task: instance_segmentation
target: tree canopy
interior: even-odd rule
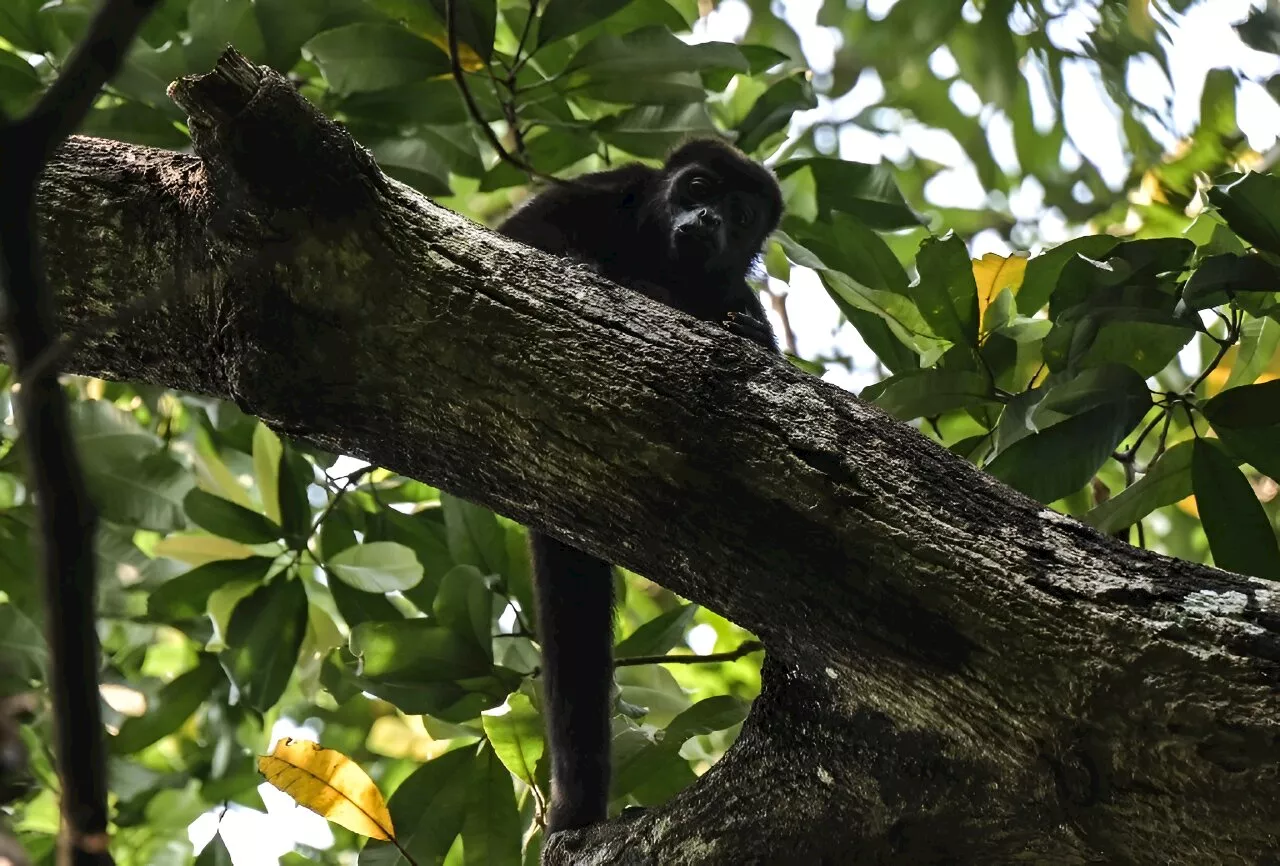
[[[77,130],[120,145],[75,140],[56,155],[37,192],[45,268],[69,342],[33,364],[91,374],[61,379],[85,486],[100,519],[93,543],[113,856],[115,863],[537,863],[546,787],[525,528],[540,477],[560,481],[546,508],[598,544],[615,494],[622,514],[654,514],[663,496],[723,471],[753,513],[643,526],[645,546],[706,547],[693,567],[662,562],[661,550],[619,556],[687,595],[621,571],[613,809],[666,804],[726,754],[762,687],[761,650],[808,669],[775,677],[861,678],[834,643],[808,646],[768,622],[761,580],[721,597],[708,588],[727,567],[775,573],[777,622],[848,623],[908,664],[999,685],[979,661],[1007,620],[952,629],[944,603],[878,624],[859,605],[908,595],[879,569],[923,584],[932,568],[979,582],[984,550],[1007,588],[1025,580],[1068,608],[1132,602],[1133,594],[1051,591],[1037,569],[1065,550],[1111,560],[1107,579],[1141,581],[1159,621],[1170,593],[1210,574],[1069,529],[1010,558],[995,552],[1046,507],[1144,549],[1228,570],[1201,601],[1233,625],[1200,629],[1248,664],[1200,672],[1233,698],[1279,676],[1280,180],[1240,127],[1236,96],[1271,86],[1227,64],[1205,75],[1195,125],[1180,129],[1172,103],[1140,99],[1133,76],[1176,81],[1169,52],[1190,2],[822,2],[813,21],[762,0],[164,0],[149,17]],[[724,134],[777,173],[788,212],[756,275],[792,351],[785,374],[705,328],[691,357],[724,378],[686,377],[672,409],[706,446],[667,447],[657,417],[648,449],[633,404],[660,392],[648,373],[691,325],[675,317],[655,347],[623,341],[588,358],[618,368],[633,354],[637,388],[601,411],[636,427],[570,440],[548,418],[582,412],[609,382],[532,347],[503,314],[430,310],[397,280],[519,280],[505,258],[485,259],[464,223],[403,215],[397,238],[429,238],[412,256],[366,224],[306,233],[413,190],[478,223],[492,223],[544,182],[636,159],[655,160],[690,135]],[[60,808],[44,607],[31,435],[14,418],[34,360],[10,348],[0,459],[0,745],[23,743],[21,760],[0,759],[0,858],[10,837],[33,863],[53,863]],[[307,149],[264,138],[257,164],[220,130],[243,109],[209,70],[245,75],[222,54],[226,46],[287,76],[300,97],[343,127],[399,186],[370,191],[344,174],[360,157],[333,145],[310,190],[288,187],[278,156]],[[41,103],[91,26],[89,0],[10,0],[0,11],[0,112],[13,119]],[[1214,774],[1178,767],[1189,801],[1220,797],[1251,822],[1276,761],[1276,728],[1242,712],[1235,736],[1198,745]],[[723,442],[694,405],[729,389],[795,388],[793,403],[753,393],[745,405],[791,424],[790,455],[824,478],[740,465],[711,448],[777,432],[735,416]],[[752,550],[794,514],[773,503],[813,501],[815,543],[804,566],[898,543],[916,562],[891,570],[894,554],[857,563],[864,588],[834,573],[826,612],[805,573],[788,599],[784,542]],[[1118,122],[1124,176],[1082,155],[1067,79],[1083,69]],[[1075,822],[1106,799],[1092,761],[1045,751]],[[289,286],[204,321],[186,301],[213,274],[232,287]],[[806,380],[844,369],[876,380],[858,396],[904,425],[863,419]],[[952,511],[966,530],[923,554],[895,520]],[[1235,24],[1248,49],[1280,57],[1280,15],[1268,5]],[[803,279],[826,290],[832,322],[804,322],[790,308]],[[506,446],[488,469],[449,470],[467,435]],[[209,188],[237,189],[234,210],[183,209],[205,164]],[[592,522],[559,506],[585,477],[615,486],[586,495],[603,516]],[[1008,498],[1009,514],[981,515],[964,497],[997,495],[991,477],[1035,501]],[[388,469],[335,452],[383,429]],[[797,356],[794,333],[842,326],[834,351]],[[956,171],[976,177],[982,193],[962,207],[937,196]],[[902,680],[926,730],[940,712],[903,667]],[[1050,650],[1050,635],[1006,635],[1010,658]],[[264,778],[332,823],[291,818]],[[280,138],[314,133],[279,96]],[[519,486],[542,429],[561,437]],[[551,381],[581,387],[562,399],[522,396]],[[1142,858],[1121,843],[1092,837],[1087,850]],[[987,474],[920,450],[923,436]],[[1186,862],[1213,848],[1216,827],[1204,826]],[[858,161],[857,142],[879,141],[878,162]],[[492,303],[532,309],[522,287]],[[1231,830],[1244,852],[1269,832]],[[491,334],[447,332],[473,315]],[[985,784],[977,772],[956,782],[957,798]],[[1040,713],[1090,715],[1065,699]],[[871,453],[888,441],[912,468]],[[457,376],[378,365],[430,363]],[[1166,672],[1151,648],[1136,667]],[[885,476],[859,476],[853,454]],[[945,141],[952,166],[927,155]],[[976,253],[980,233],[1003,252]],[[895,862],[933,862],[916,848]],[[901,635],[930,635],[912,653]]]

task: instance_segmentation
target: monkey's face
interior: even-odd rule
[[[712,166],[696,163],[682,169],[670,179],[667,198],[672,247],[678,259],[714,268],[745,269],[759,250],[767,232],[764,227],[766,204],[756,192],[737,183],[731,175],[715,172]]]

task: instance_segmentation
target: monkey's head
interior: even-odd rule
[[[685,144],[669,156],[663,169],[658,202],[653,203],[664,221],[673,254],[678,261],[705,269],[745,274],[758,254],[766,238],[777,227],[782,211],[782,198],[777,182],[769,171],[729,145],[713,139],[700,139]]]

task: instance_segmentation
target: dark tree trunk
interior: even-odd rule
[[[738,742],[711,772],[663,807],[554,839],[547,862],[694,863],[1277,863],[1280,791],[1280,586],[1158,556],[1106,537],[1017,494],[873,408],[714,326],[697,322],[482,229],[380,175],[369,156],[303,101],[284,79],[227,55],[213,74],[177,84],[174,97],[190,112],[198,157],[79,138],[63,150],[39,188],[46,259],[67,329],[87,333],[69,360],[74,371],[176,387],[232,400],[281,431],[424,480],[627,566],[757,632],[768,646],[763,689]]]

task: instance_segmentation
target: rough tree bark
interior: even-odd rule
[[[231,400],[283,432],[424,480],[623,564],[758,633],[767,645],[764,687],[738,742],[714,769],[664,807],[552,839],[545,856],[550,863],[1280,863],[1280,586],[1159,556],[1111,539],[1023,497],[860,401],[714,326],[693,321],[566,264],[493,235],[381,175],[369,156],[301,99],[284,79],[228,53],[213,74],[175,84],[173,96],[190,114],[196,157],[83,138],[66,145],[39,188],[46,261],[68,331],[85,333],[69,359],[73,371],[181,388]]]

